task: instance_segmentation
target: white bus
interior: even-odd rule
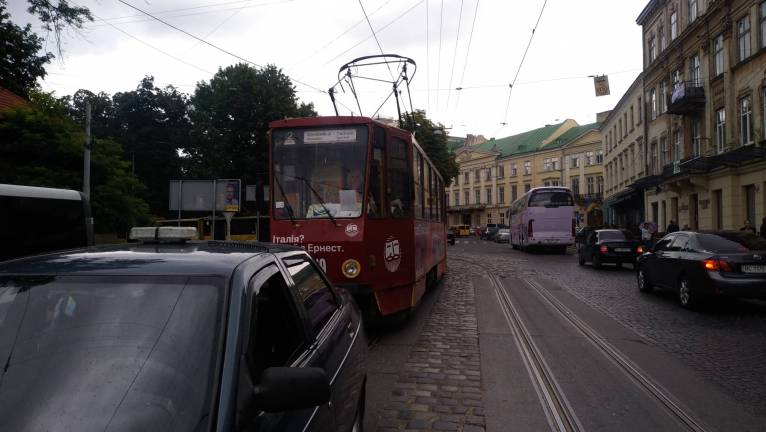
[[[556,250],[565,254],[567,246],[575,244],[576,217],[573,197],[570,189],[556,186],[533,188],[511,204],[506,216],[510,224],[510,246],[515,249],[525,250],[530,247],[536,247]]]

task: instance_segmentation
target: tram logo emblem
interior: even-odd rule
[[[349,237],[354,237],[358,234],[359,230],[357,225],[353,223],[351,223],[345,226],[345,234]]]
[[[384,260],[386,268],[389,272],[396,272],[401,262],[401,256],[399,240],[392,236],[387,238],[385,245],[384,256]]]

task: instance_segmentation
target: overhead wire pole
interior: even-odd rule
[[[545,0],[541,8],[540,13],[534,26],[527,45],[512,82],[509,85],[509,92],[504,116],[501,125],[502,125],[501,130],[507,123],[508,115],[513,87],[515,84],[523,64],[532,42],[536,30],[538,26],[544,11],[547,4],[547,0]]]
[[[454,51],[450,77],[448,88],[448,96],[447,100],[446,105],[447,110],[449,110],[449,104],[451,96],[452,84],[453,79],[454,75],[454,71],[456,60],[459,44],[459,40],[460,32],[462,21],[462,15],[464,3],[464,0],[461,0],[457,32],[456,35],[455,47]]]

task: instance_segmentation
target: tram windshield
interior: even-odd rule
[[[364,125],[338,126],[276,129],[272,134],[273,151],[272,155],[274,188],[273,214],[276,219],[326,218],[354,218],[362,215],[366,158],[368,137],[368,128]]]

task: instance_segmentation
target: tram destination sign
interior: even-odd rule
[[[340,142],[356,142],[357,138],[356,129],[321,129],[317,130],[309,130],[304,132],[303,142],[306,144],[329,143]]]

